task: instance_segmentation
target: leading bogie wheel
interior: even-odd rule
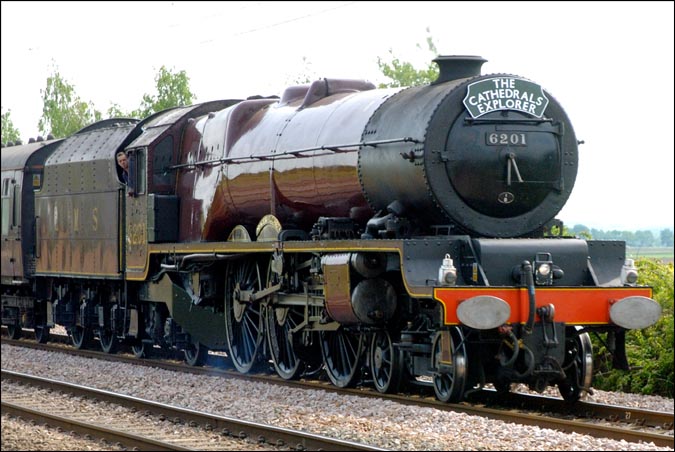
[[[432,350],[432,367],[434,368],[433,385],[435,394],[438,400],[445,402],[457,403],[463,398],[467,376],[468,364],[466,346],[463,340],[463,334],[459,328],[454,327],[449,330],[442,331],[437,333],[433,341]]]
[[[593,369],[593,353],[591,340],[588,333],[579,334],[574,331],[568,330],[565,352],[565,360],[563,367],[565,372],[566,378],[558,383],[559,391],[564,400],[571,403],[578,401],[581,397],[583,390],[590,388],[591,384]],[[580,327],[574,327],[578,330]]]

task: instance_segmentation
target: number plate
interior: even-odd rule
[[[486,134],[486,144],[492,146],[527,146],[527,134],[520,132],[491,132]]]

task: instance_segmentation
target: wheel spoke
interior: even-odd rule
[[[389,331],[379,331],[374,333],[370,348],[369,357],[371,373],[375,387],[379,392],[386,393],[397,392],[400,388],[403,379],[404,371],[400,351],[394,349],[393,342]]]
[[[19,326],[14,326],[10,325],[9,327],[8,325],[8,335],[11,339],[16,340],[17,340],[22,337],[22,328]]]
[[[294,337],[289,333],[304,320],[304,308],[294,306],[286,308],[276,308],[270,307],[267,311],[267,333],[268,343],[272,360],[278,375],[285,379],[295,379],[304,371],[307,363],[297,355],[306,350],[304,345],[299,344],[298,336]],[[302,334],[302,332],[295,332],[296,336]]]
[[[187,344],[184,350],[185,359],[186,363],[192,366],[202,366],[206,361],[208,354],[208,350],[205,346],[198,342],[197,342]]]
[[[88,347],[91,340],[91,331],[84,327],[77,325],[71,328],[70,332],[73,345],[76,349],[83,349]]]
[[[447,402],[457,402],[461,400],[464,394],[464,388],[467,378],[467,356],[466,347],[463,341],[463,335],[459,328],[455,327],[446,332],[439,332],[434,340],[432,356],[436,374],[433,379],[434,389],[436,396],[440,401]],[[451,363],[441,363],[440,359],[442,350],[442,334],[448,334],[449,336],[451,351]]]
[[[99,336],[100,345],[102,350],[106,353],[115,353],[117,349],[117,343],[118,343],[116,335],[108,329],[101,329]]]
[[[236,368],[243,373],[248,373],[258,360],[258,353],[264,333],[263,320],[258,302],[250,302],[237,299],[239,293],[254,290],[261,290],[262,284],[259,278],[259,264],[254,261],[245,261],[228,268],[226,277],[225,298],[225,315],[227,338],[231,357]]]
[[[585,387],[590,386],[593,371],[592,358],[592,344],[588,332],[578,335],[573,331],[568,331],[568,338],[566,341],[566,362],[562,365],[564,366],[566,378],[558,383],[559,391],[564,400],[571,402],[575,402],[579,400]]]
[[[145,343],[139,340],[139,341],[135,343],[131,346],[134,356],[139,359],[144,358],[149,358],[152,347],[149,343]]]
[[[321,345],[325,368],[329,377],[334,384],[339,387],[345,387],[353,385],[356,381],[357,373],[360,367],[363,333],[355,333],[347,332],[342,329],[335,331],[321,332]]]
[[[36,326],[34,330],[35,331],[36,339],[39,343],[46,343],[49,341],[50,335],[50,328],[45,326]]]
[[[347,351],[346,355],[347,361],[349,368],[355,367],[356,361],[357,352],[354,348],[353,344],[346,338],[342,340],[346,343]]]
[[[338,342],[337,346],[338,348],[337,353],[340,358],[340,364],[337,369],[343,373],[346,373],[347,369],[350,368],[349,363],[349,357],[347,353],[347,345],[343,334],[338,337]]]

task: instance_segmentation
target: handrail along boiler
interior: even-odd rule
[[[636,285],[637,273],[623,242],[586,240],[547,233],[563,224],[555,218],[571,194],[577,174],[578,144],[572,125],[559,103],[541,86],[522,77],[506,74],[481,75],[482,57],[439,56],[440,78],[425,86],[379,89],[367,81],[326,79],[287,88],[281,96],[216,101],[165,110],[142,120],[119,118],[98,122],[69,137],[2,149],[2,322],[15,338],[26,328],[34,328],[40,341],[48,341],[51,327],[64,325],[77,348],[99,343],[106,353],[127,342],[139,358],[160,347],[181,352],[189,364],[202,365],[209,350],[224,350],[240,373],[269,368],[286,380],[323,371],[337,387],[371,383],[381,393],[430,384],[440,400],[457,401],[490,382],[501,392],[520,381],[539,391],[556,384],[565,399],[575,401],[590,387],[593,368],[589,331],[608,335],[617,367],[628,368],[624,347],[625,330],[649,327],[662,313],[649,288]],[[114,157],[120,149],[129,155],[129,183],[124,185]]]

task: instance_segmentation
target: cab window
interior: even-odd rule
[[[152,157],[152,183],[154,186],[167,185],[173,186],[175,172],[169,169],[172,164],[172,160],[174,144],[172,136],[166,136],[160,143],[155,146]]]
[[[145,194],[147,185],[146,175],[147,167],[146,159],[147,149],[144,148],[130,150],[128,154],[129,160],[129,191],[135,195]]]

